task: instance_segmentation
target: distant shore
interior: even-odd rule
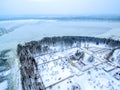
[[[74,20],[92,20],[107,21],[120,21],[120,16],[115,15],[111,16],[113,15],[109,16],[111,15],[92,15],[84,16],[86,15],[82,16],[76,15],[77,16],[73,15],[75,16],[70,16],[64,15],[66,16],[62,15],[48,15],[50,16],[46,15],[19,15],[19,16],[5,15],[3,16],[2,14],[0,17],[0,21],[13,20],[31,20],[29,19],[38,20],[62,20],[60,21],[69,20],[67,21]]]

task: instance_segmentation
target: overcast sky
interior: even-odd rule
[[[0,0],[0,15],[22,15],[31,14],[44,15],[48,14],[46,15],[52,14],[52,15],[56,14],[71,15],[120,15],[120,0]]]

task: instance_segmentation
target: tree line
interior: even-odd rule
[[[81,42],[79,43],[83,42],[87,42],[87,43],[91,42],[96,44],[97,45],[101,44],[105,44],[111,47],[118,47],[120,46],[120,42],[119,40],[115,40],[108,38],[110,39],[102,38],[91,37],[83,36],[64,36],[60,37],[46,37],[41,40],[37,41],[33,41],[25,43],[25,45],[18,44],[17,49],[17,54],[19,55],[23,48],[24,49],[31,51],[29,52],[33,54],[43,51],[48,49],[45,49],[49,47],[43,46],[44,45],[49,45],[64,44],[71,45],[77,42]]]

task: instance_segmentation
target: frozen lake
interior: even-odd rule
[[[62,20],[64,21],[56,20],[14,20],[10,21],[0,21],[0,28],[4,28],[8,30],[11,29],[15,30],[13,31],[8,33],[1,36],[0,37],[0,50],[2,49],[9,48],[13,48],[19,43],[23,43],[27,41],[35,40],[39,40],[43,38],[43,37],[58,36],[100,36],[105,37],[104,33],[105,35],[107,32],[107,35],[110,34],[109,32],[110,30],[112,36],[113,32],[117,32],[117,33],[114,34],[118,34],[118,30],[119,32],[120,30],[120,22],[104,21],[80,20],[74,21],[68,21]]]

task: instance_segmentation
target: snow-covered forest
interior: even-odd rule
[[[33,90],[84,90],[94,90],[119,90],[120,86],[120,81],[119,83],[120,77],[119,72],[120,72],[119,68],[120,66],[119,62],[120,62],[119,58],[120,54],[120,41],[112,40],[113,39],[98,38],[92,37],[72,36],[64,36],[62,37],[46,37],[39,41],[33,41],[25,43],[24,45],[18,44],[17,51],[21,65],[21,70],[20,68],[21,74],[21,78],[22,86],[23,90],[28,90],[26,89]]]

